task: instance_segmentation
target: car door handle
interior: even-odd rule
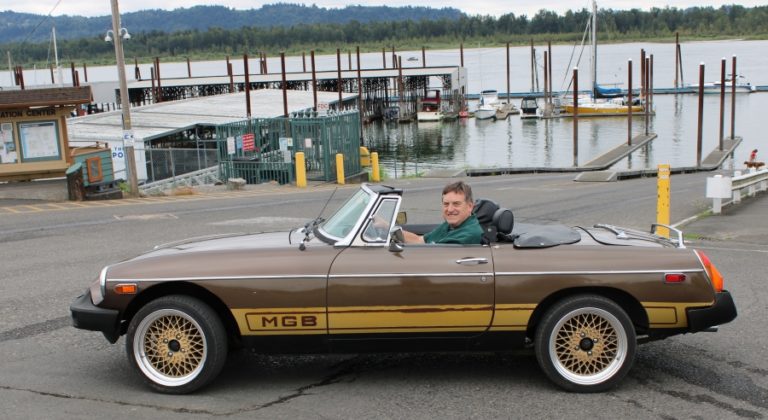
[[[487,264],[488,262],[487,258],[479,257],[471,257],[467,258],[464,258],[456,260],[457,265],[458,264],[465,265],[474,265]]]

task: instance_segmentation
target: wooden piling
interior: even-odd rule
[[[87,84],[88,80],[87,69],[87,64],[85,63],[83,63],[83,68],[84,80]]]
[[[342,107],[343,100],[342,89],[342,81],[341,64],[341,60],[340,49],[337,48],[336,54],[337,56],[337,82],[338,98],[338,102],[337,111],[341,111]]]
[[[628,146],[632,147],[632,100],[633,96],[632,85],[632,61],[630,58],[628,61],[628,95],[627,99],[629,104],[628,109],[628,126],[627,142]]]
[[[732,70],[731,72],[733,81],[732,85],[731,106],[731,131],[730,136],[731,140],[735,140],[735,117],[736,115],[735,110],[736,88],[736,82],[735,84],[736,76],[737,60],[735,54],[732,57]]]
[[[317,82],[316,75],[315,58],[315,54],[314,50],[311,50],[311,66],[312,80],[313,102],[313,111],[317,112]]]
[[[281,65],[281,75],[282,81],[281,85],[283,100],[283,108],[284,112],[283,116],[287,118],[289,114],[288,111],[287,85],[286,75],[285,56],[285,52],[281,51],[280,55]]]
[[[191,69],[191,65],[189,57],[186,57],[186,62],[187,66],[188,76],[190,79],[192,76]]]
[[[463,47],[463,43],[460,43],[460,67],[464,68],[464,56]]]
[[[507,104],[510,104],[510,49],[510,44],[508,41],[506,44],[506,74],[507,100]]]
[[[573,111],[573,165],[574,167],[578,166],[578,115],[579,111],[578,92],[578,67],[573,69],[573,104],[574,102]],[[546,54],[545,56],[545,63],[546,61]]]
[[[675,37],[675,68],[674,85],[677,95],[677,89],[679,86],[678,76],[680,67],[679,52],[680,47],[679,42],[679,32],[676,32]]]
[[[704,79],[705,67],[704,63],[700,63],[699,70],[698,106],[698,116],[697,133],[696,156],[696,166],[701,167],[702,141],[703,118],[704,100]]]
[[[243,54],[244,66],[244,81],[245,85],[244,87],[245,91],[246,111],[246,117],[250,120],[252,114],[251,112],[250,89],[249,64],[248,54]]]
[[[426,67],[426,55],[425,48],[426,47],[422,46],[422,67]]]
[[[719,146],[718,150],[721,151],[723,150],[724,131],[724,117],[725,95],[726,66],[726,59],[722,57],[721,62],[721,80],[720,99],[719,122]]]

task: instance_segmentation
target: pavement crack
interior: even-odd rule
[[[329,375],[317,382],[303,386],[295,390],[292,394],[286,395],[274,400],[261,405],[256,410],[267,408],[285,403],[296,398],[306,395],[309,390],[337,383],[341,381],[343,377],[351,373],[355,368],[358,357],[356,357],[342,362],[335,365],[339,370]]]
[[[16,340],[47,333],[70,326],[72,322],[70,316],[65,316],[56,318],[6,331],[0,333],[0,342]]]
[[[0,385],[0,389],[11,391],[26,392],[41,396],[81,401],[87,401],[101,403],[113,404],[122,406],[146,408],[169,412],[185,414],[199,414],[213,416],[219,416],[223,414],[217,413],[207,410],[192,409],[180,407],[176,408],[153,405],[148,404],[132,403],[124,401],[85,397],[68,394],[35,390],[27,388],[19,388],[8,386]]]

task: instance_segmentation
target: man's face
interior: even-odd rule
[[[453,192],[449,192],[442,196],[443,216],[445,220],[450,226],[454,228],[459,226],[471,215],[474,203],[467,202],[464,194]]]

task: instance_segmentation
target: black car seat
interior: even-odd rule
[[[513,214],[510,209],[502,208],[495,202],[487,199],[476,199],[473,211],[484,231],[483,238],[483,243],[487,244],[501,240],[505,240],[511,234],[514,222]]]

